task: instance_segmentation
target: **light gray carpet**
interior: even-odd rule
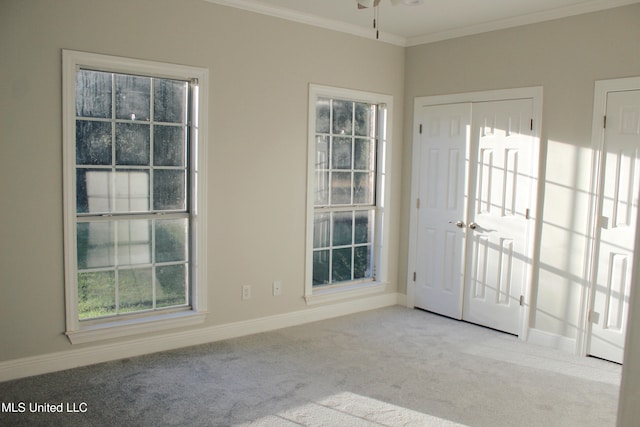
[[[601,360],[577,357],[518,341],[515,337],[420,311],[399,307],[382,309],[266,333],[8,382],[0,383],[0,402],[25,402],[25,413],[0,413],[0,426],[36,425],[149,426],[175,425],[194,426],[490,426],[614,426],[621,367]],[[85,413],[31,413],[29,407],[33,403],[61,404],[87,404]]]

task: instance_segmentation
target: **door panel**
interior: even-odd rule
[[[596,238],[596,248],[594,252],[596,272],[595,276],[596,280],[591,320],[591,330],[588,347],[588,354],[621,363],[623,356],[631,278],[634,243],[640,181],[640,91],[613,92],[607,93],[607,125],[604,138],[602,181],[600,190],[599,221],[599,234]]]
[[[520,330],[520,298],[525,288],[530,260],[528,256],[528,213],[533,172],[531,147],[534,141],[530,123],[533,112],[533,101],[528,99],[473,103],[472,141],[477,144],[471,154],[470,179],[470,193],[475,196],[469,210],[468,248],[466,257],[467,267],[463,319],[509,333],[518,334]]]
[[[415,306],[460,320],[462,313],[464,231],[466,172],[466,156],[471,116],[471,103],[423,107],[421,121],[425,125],[421,137],[421,165],[419,190],[420,206],[418,220],[418,226]]]

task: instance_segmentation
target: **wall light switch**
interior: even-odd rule
[[[251,298],[251,286],[249,285],[245,285],[243,286],[242,287],[242,300],[247,300]]]

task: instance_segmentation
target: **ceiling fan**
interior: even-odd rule
[[[364,9],[372,7],[376,7],[380,4],[380,0],[356,0],[358,9]],[[410,5],[410,6],[422,4],[422,0],[391,0],[391,2],[394,6],[398,4]]]
[[[357,6],[358,9],[362,9],[373,8],[374,12],[373,27],[376,31],[376,39],[379,39],[378,20],[378,7],[380,3],[380,0],[356,0]],[[416,6],[422,4],[423,0],[390,0],[393,6],[400,4],[411,6]]]

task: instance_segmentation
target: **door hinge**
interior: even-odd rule
[[[422,124],[419,124],[419,134],[422,134]]]
[[[416,201],[416,209],[420,209],[420,198],[417,198]]]
[[[417,278],[416,272],[413,272],[413,282],[416,282],[416,278]]]
[[[521,295],[519,301],[519,305],[522,306],[524,305],[524,297],[525,296]]]
[[[606,128],[607,120],[607,116],[605,115],[603,118],[603,128],[607,129]]]
[[[533,130],[533,117],[530,121],[530,130]]]
[[[526,208],[525,213],[525,219],[528,220],[530,219],[530,209],[528,208]]]
[[[600,313],[593,311],[594,310],[589,310],[587,315],[588,321],[589,323],[593,323],[597,324],[599,321]]]

